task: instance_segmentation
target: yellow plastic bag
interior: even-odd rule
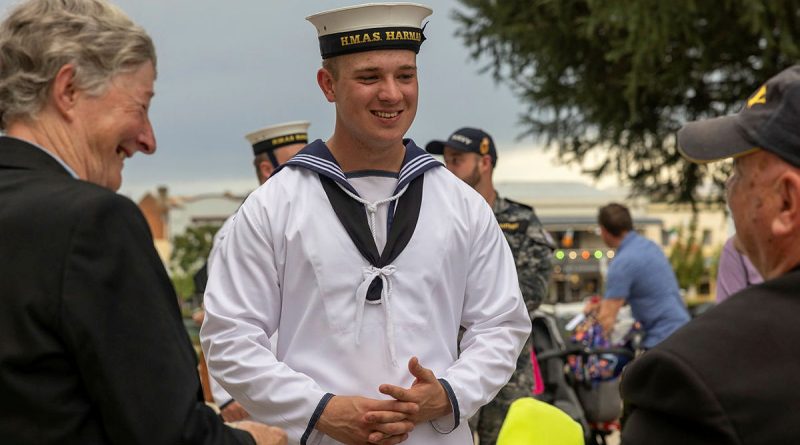
[[[511,404],[497,439],[496,445],[584,445],[584,439],[582,427],[568,415],[556,407],[532,398],[528,397],[518,399]]]

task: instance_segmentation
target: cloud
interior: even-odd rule
[[[602,188],[615,188],[621,186],[615,178],[609,177],[597,181],[589,175],[582,173],[580,167],[575,165],[565,165],[558,162],[554,151],[545,149],[535,144],[517,144],[504,149],[500,146],[498,156],[498,162],[494,175],[494,182],[577,182]]]

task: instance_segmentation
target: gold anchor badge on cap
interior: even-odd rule
[[[747,108],[750,108],[757,104],[766,104],[767,86],[763,85],[747,102]]]
[[[485,155],[489,153],[489,139],[488,137],[484,137],[481,142],[479,150],[481,155]]]

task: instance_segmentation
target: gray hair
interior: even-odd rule
[[[5,129],[10,122],[22,118],[34,118],[45,104],[54,78],[63,65],[71,64],[75,70],[75,83],[78,88],[92,95],[101,95],[114,75],[134,70],[147,62],[157,65],[153,42],[144,30],[129,19],[120,9],[104,0],[27,0],[15,8],[0,26],[0,129]]]

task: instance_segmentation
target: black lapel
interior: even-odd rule
[[[390,264],[395,260],[408,244],[413,235],[419,217],[422,199],[422,194],[424,182],[424,175],[420,175],[415,178],[409,183],[408,188],[404,194],[399,198],[395,213],[387,239],[386,245],[382,253],[380,260],[381,266]]]
[[[55,159],[41,149],[25,141],[11,137],[4,136],[0,138],[0,168],[14,168],[34,170],[41,170],[71,176],[69,172]]]
[[[356,201],[349,196],[329,177],[319,174],[319,177],[323,188],[334,211],[347,232],[349,236],[363,257],[374,266],[379,267],[383,267],[379,263],[380,257],[372,235],[370,231],[364,207],[364,205]]]

